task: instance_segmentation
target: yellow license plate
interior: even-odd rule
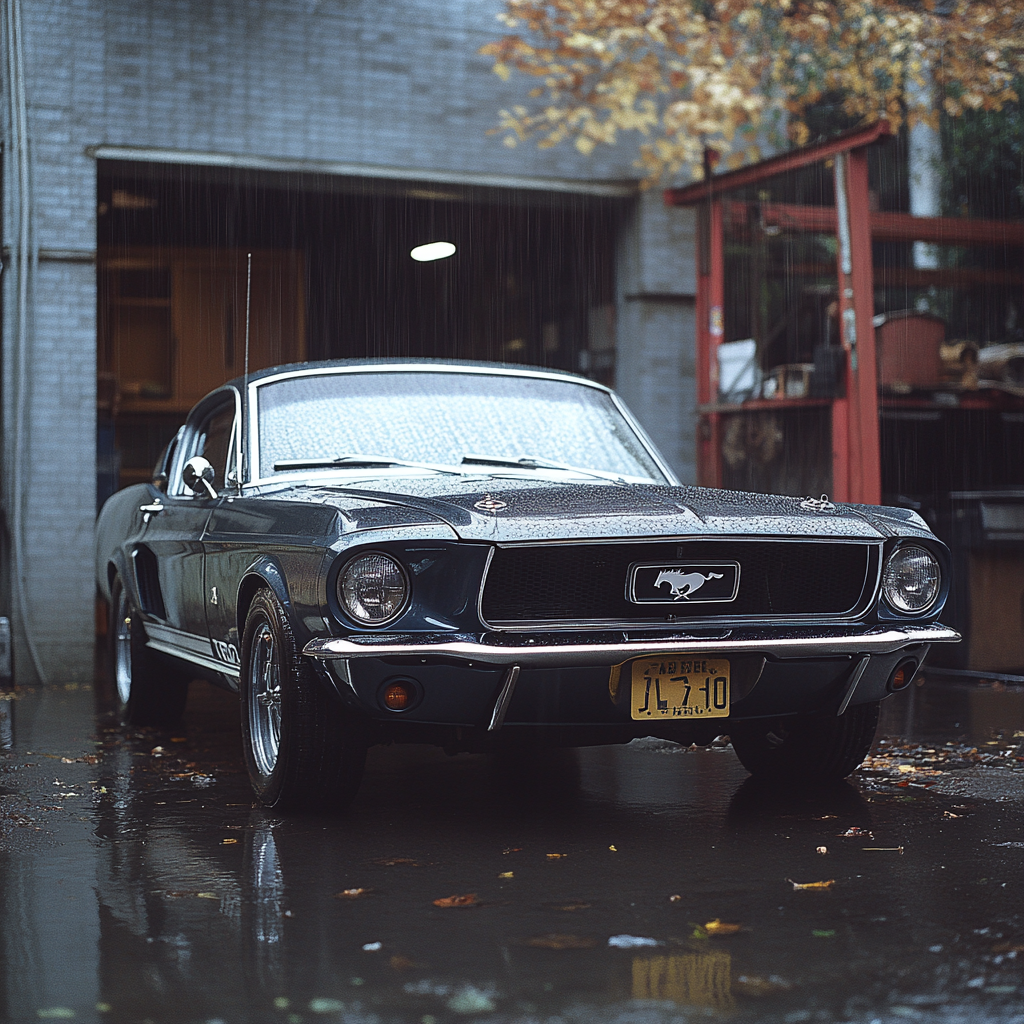
[[[681,654],[664,657],[643,659],[632,662],[631,715],[634,720],[678,720],[728,717],[730,698],[730,664],[727,659],[698,657]]]

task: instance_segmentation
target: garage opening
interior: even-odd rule
[[[563,193],[100,160],[98,236],[99,502],[120,486],[148,479],[160,452],[193,404],[211,389],[243,372],[247,254],[251,252],[250,370],[296,361],[330,358],[424,357],[525,363],[581,372],[612,385],[614,376],[614,245],[625,200]],[[452,254],[426,262],[412,258],[412,249],[436,242],[454,244]]]

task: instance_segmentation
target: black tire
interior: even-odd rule
[[[367,749],[339,702],[330,695],[298,648],[286,611],[271,590],[262,588],[254,597],[248,612],[242,641],[240,683],[243,748],[252,787],[260,804],[280,810],[345,808],[355,797],[362,779]]]
[[[188,696],[189,677],[169,663],[165,657],[147,647],[145,630],[141,615],[131,600],[120,576],[116,574],[111,589],[110,618],[108,630],[110,676],[121,720],[128,725],[170,728],[179,723],[184,712]]]
[[[846,777],[859,766],[871,748],[878,722],[880,701],[852,706],[840,717],[824,713],[735,723],[730,729],[730,737],[737,756],[746,769],[757,778],[799,781],[808,784],[833,783]]]

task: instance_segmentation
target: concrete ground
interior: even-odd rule
[[[876,751],[848,783],[823,791],[769,790],[750,781],[727,745],[693,751],[660,741],[502,760],[415,747],[374,749],[359,799],[345,817],[279,817],[254,808],[242,765],[235,698],[196,682],[184,725],[172,734],[119,727],[99,687],[55,686],[0,695],[0,1021],[141,1022],[536,1022],[660,1024],[671,1021],[1024,1022],[1024,688],[959,684],[933,677],[887,703]]]

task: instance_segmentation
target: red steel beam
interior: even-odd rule
[[[872,239],[880,241],[921,241],[954,245],[1024,246],[1024,222],[945,217],[918,217],[905,213],[870,211],[869,218]],[[726,219],[731,228],[740,228],[751,224],[755,209],[759,206],[759,223],[785,231],[834,233],[836,229],[836,215],[833,207],[768,202],[761,204],[728,200]]]
[[[778,155],[749,166],[740,168],[685,187],[664,190],[665,205],[674,206],[692,205],[715,195],[750,184],[830,158],[842,152],[866,146],[892,134],[888,121],[882,119],[869,126],[854,129],[822,142]]]
[[[921,241],[952,245],[1024,246],[1024,222],[947,217],[916,217],[906,213],[874,211],[870,214],[871,234],[873,239],[884,241]]]

